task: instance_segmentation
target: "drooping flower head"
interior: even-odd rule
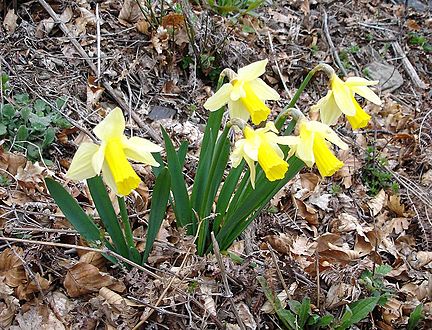
[[[124,134],[125,122],[121,109],[115,108],[92,130],[101,141],[100,146],[94,143],[86,142],[82,143],[79,147],[66,174],[67,177],[74,180],[82,180],[94,177],[102,172],[103,178],[109,187],[117,194],[121,196],[128,195],[133,189],[137,188],[141,180],[133,169],[128,159],[153,166],[159,166],[159,164],[150,153],[162,151],[161,147],[145,139],[138,137],[127,138]]]
[[[314,108],[320,110],[320,117],[322,122],[328,125],[334,125],[342,113],[345,114],[353,129],[358,129],[367,126],[370,119],[370,115],[366,113],[355,99],[355,93],[372,102],[377,105],[381,105],[381,100],[368,86],[376,85],[380,81],[370,81],[360,77],[349,77],[344,83],[334,72],[330,78],[331,89],[328,92],[326,96],[319,100],[317,104]]]
[[[225,84],[211,97],[205,102],[204,107],[208,110],[215,111],[227,104],[231,118],[238,118],[247,121],[250,117],[254,124],[258,124],[267,119],[270,110],[265,103],[266,100],[279,100],[280,97],[278,93],[258,77],[265,73],[265,68],[268,62],[267,59],[252,63],[238,70],[238,74],[229,69],[225,69],[231,81]]]
[[[254,130],[251,127],[247,126],[243,129],[244,138],[237,141],[230,158],[234,167],[238,166],[243,158],[244,158],[250,169],[250,179],[253,189],[255,186],[255,180],[256,174],[255,163],[257,160],[269,181],[275,181],[283,178],[288,169],[288,164],[284,159],[284,155],[278,144],[286,145],[294,143],[293,137],[277,135],[278,131],[272,122],[268,122],[265,127]]]
[[[295,137],[294,143],[290,144],[291,149],[289,154],[294,154],[305,163],[308,167],[312,167],[315,162],[322,177],[334,175],[333,174],[338,170],[344,166],[343,162],[336,158],[330,149],[329,141],[344,150],[348,148],[347,144],[343,142],[331,128],[327,125],[317,121],[310,121],[304,118],[299,123],[299,135]]]

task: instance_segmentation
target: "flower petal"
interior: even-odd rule
[[[265,73],[265,68],[268,62],[268,58],[264,60],[258,61],[250,64],[238,70],[238,75],[237,79],[239,80],[246,81],[250,81],[255,79]]]
[[[313,150],[314,141],[315,133],[307,129],[307,127],[304,123],[300,125],[300,131],[299,142],[296,149],[296,156],[302,160],[308,167],[312,167],[315,161]]]
[[[228,101],[228,107],[231,119],[236,118],[244,120],[246,122],[250,119],[250,115],[246,108],[240,100],[236,101],[230,101],[232,100]]]
[[[250,181],[253,189],[255,189],[255,183],[256,173],[255,162],[250,158],[246,156],[244,158],[250,169]]]
[[[366,127],[370,120],[371,116],[364,111],[356,101],[356,106],[357,110],[355,115],[353,116],[347,116],[347,118],[351,125],[354,130],[361,128]]]
[[[314,142],[314,146],[313,148],[317,167],[322,177],[331,176],[338,170],[343,167],[344,163],[337,159],[334,155],[330,150],[325,142],[322,138],[317,137]]]
[[[258,152],[259,144],[253,143],[252,141],[252,143],[248,140],[246,140],[243,147],[244,153],[245,155],[254,161],[257,161],[258,159]]]
[[[117,186],[116,185],[114,179],[107,163],[105,161],[102,166],[102,174],[104,182],[106,183],[115,194],[118,194]]]
[[[212,96],[203,104],[204,108],[211,111],[215,111],[218,110],[227,103],[230,99],[230,94],[233,88],[232,84],[230,83],[226,83]]]
[[[380,82],[377,80],[373,81],[360,77],[348,77],[345,83],[349,88],[353,87],[354,86],[371,86],[376,85]]]
[[[366,86],[354,86],[349,88],[351,89],[351,90],[361,96],[368,100],[377,105],[381,105],[383,103],[382,102],[378,95],[374,93],[371,89]]]
[[[114,137],[122,137],[125,127],[125,120],[121,109],[117,107],[111,111],[98,125],[96,125],[93,131],[98,138],[103,141],[107,140]]]
[[[103,141],[97,152],[93,155],[92,164],[93,167],[98,174],[100,173],[105,159],[105,152],[107,143]]]
[[[320,118],[322,122],[323,123],[329,125],[334,125],[335,124],[342,113],[335,101],[333,91],[329,90],[326,96],[320,99],[317,104],[316,107],[320,109]]]
[[[248,83],[250,87],[256,94],[261,100],[278,100],[280,99],[280,95],[272,88],[265,83],[262,79],[258,78],[247,82]]]
[[[354,105],[352,101],[352,92],[338,76],[334,74],[331,79],[331,86],[336,104],[343,113],[350,116],[354,115],[356,110]]]
[[[149,165],[158,167],[159,163],[155,160],[151,153],[154,152],[158,152],[163,151],[161,147],[143,138],[137,137],[133,137],[129,139],[123,138],[122,142],[125,154],[127,158],[137,162],[143,163]]]
[[[230,94],[230,100],[232,101],[236,101],[240,99],[238,98],[245,97],[246,93],[243,87],[245,82],[238,80],[234,82],[233,87]]]
[[[93,156],[97,153],[100,147],[93,143],[87,142],[83,142],[79,147],[73,158],[72,162],[66,174],[66,177],[77,181],[86,179],[91,178],[99,174],[94,168],[92,164],[92,160]]]

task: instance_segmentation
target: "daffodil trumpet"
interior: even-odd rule
[[[273,122],[267,122],[266,127],[255,130],[249,126],[245,126],[243,130],[244,138],[237,141],[234,149],[230,157],[233,167],[237,167],[243,158],[247,164],[250,170],[250,181],[253,188],[255,188],[255,183],[256,173],[255,162],[259,163],[266,176],[269,181],[279,180],[283,178],[288,169],[288,164],[285,159],[284,154],[279,145],[290,145],[295,141],[294,137],[288,136],[277,136],[278,131],[275,127]]]
[[[107,185],[119,196],[127,196],[133,189],[137,188],[141,180],[133,169],[128,160],[139,162],[153,166],[160,166],[151,153],[162,151],[161,147],[145,139],[138,137],[127,138],[124,134],[125,126],[125,120],[121,109],[115,108],[92,130],[101,141],[100,145],[89,142],[85,142],[80,145],[73,159],[66,176],[71,179],[76,180],[82,180],[94,177],[102,172],[103,178]]]
[[[222,85],[217,92],[204,103],[204,107],[208,110],[213,111],[219,110],[223,106],[228,105],[228,109],[230,114],[230,118],[239,118],[246,121],[250,118],[253,124],[259,124],[267,119],[271,111],[264,102],[268,100],[280,100],[279,94],[258,77],[265,73],[265,68],[268,62],[267,59],[252,63],[238,70],[238,74],[230,69],[225,69],[222,75],[228,77],[230,81]]]
[[[309,167],[312,167],[315,163],[322,177],[331,176],[345,164],[337,158],[330,149],[330,142],[336,145],[345,151],[348,147],[332,129],[326,124],[316,121],[311,121],[303,118],[298,121],[298,129],[299,135],[294,137],[292,143],[289,144],[290,148],[289,156],[294,154],[300,159]]]

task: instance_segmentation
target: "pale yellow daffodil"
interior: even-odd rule
[[[267,59],[252,63],[238,70],[238,74],[228,69],[229,73],[230,82],[225,84],[211,97],[205,102],[204,107],[208,110],[215,111],[227,104],[231,118],[238,118],[247,121],[250,117],[254,124],[258,124],[267,119],[268,115],[270,114],[270,110],[265,103],[266,100],[279,100],[280,97],[278,93],[258,77],[265,73],[265,68],[268,62]]]
[[[343,167],[344,163],[335,157],[331,150],[329,148],[329,141],[344,150],[348,148],[347,144],[343,142],[331,128],[327,125],[317,121],[308,121],[306,118],[299,121],[299,136],[293,137],[295,139],[294,143],[290,144],[290,155],[294,154],[305,163],[308,167],[312,167],[315,162],[322,177],[334,175],[333,174],[338,170]]]
[[[381,105],[381,99],[368,87],[380,83],[377,81],[370,81],[360,77],[349,77],[344,83],[334,72],[330,79],[331,88],[328,92],[326,96],[319,100],[314,109],[320,109],[320,117],[322,122],[328,125],[334,125],[342,113],[345,114],[353,129],[358,129],[367,126],[368,123],[371,117],[361,107],[355,98],[355,93],[372,102],[377,105]]]
[[[248,126],[243,129],[244,138],[236,141],[235,148],[230,156],[233,167],[237,167],[243,158],[244,158],[250,169],[250,180],[253,188],[255,188],[255,180],[256,174],[255,163],[257,160],[269,181],[275,181],[283,178],[288,169],[288,164],[284,159],[284,155],[278,144],[286,145],[294,143],[293,137],[287,136],[277,136],[278,131],[272,122],[267,122],[266,127],[255,130]]]
[[[150,153],[162,151],[161,147],[145,139],[137,137],[127,138],[124,134],[125,124],[125,120],[121,109],[115,108],[92,130],[101,141],[100,145],[94,143],[86,142],[82,143],[79,147],[66,174],[67,177],[74,180],[82,180],[94,177],[102,172],[103,178],[107,184],[117,195],[124,196],[129,194],[133,189],[137,188],[141,180],[133,169],[128,159],[153,166],[159,166],[159,164]]]

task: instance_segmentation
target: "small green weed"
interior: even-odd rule
[[[364,68],[362,71],[362,72],[367,78],[371,78],[371,72],[369,68]]]
[[[3,187],[8,187],[11,183],[10,179],[6,175],[0,174],[0,186]]]
[[[319,50],[319,49],[318,45],[314,44],[316,45],[313,45],[310,47],[311,55],[314,56],[316,55]]]
[[[365,270],[360,276],[359,283],[365,287],[373,296],[381,296],[380,305],[385,304],[387,300],[391,295],[393,291],[387,286],[384,280],[385,275],[387,275],[393,268],[389,265],[384,264],[382,265],[378,265],[375,269],[374,273],[369,270]]]
[[[383,301],[380,295],[373,296],[356,301],[346,306],[345,310],[340,319],[335,319],[333,315],[329,314],[322,316],[312,313],[310,299],[306,297],[301,302],[294,300],[288,300],[288,308],[283,308],[281,302],[277,296],[273,294],[264,277],[258,276],[258,280],[268,300],[272,305],[279,319],[285,328],[292,330],[313,329],[318,329],[322,328],[327,329],[345,330],[356,324],[368,316],[374,310],[377,305],[382,305]]]
[[[392,174],[381,168],[389,163],[385,157],[376,157],[374,147],[370,146],[367,149],[366,155],[365,164],[362,170],[362,182],[367,186],[370,195],[374,196],[382,189],[391,189],[396,193],[399,189],[399,185],[392,181]]]
[[[333,196],[335,196],[342,192],[342,187],[338,184],[334,183],[330,188],[330,191]]]
[[[424,36],[420,34],[416,33],[410,33],[409,36],[409,44],[416,46],[420,46],[425,52],[432,52],[432,46],[428,41],[428,39]]]
[[[355,43],[353,43],[349,48],[348,46],[347,51],[352,54],[356,54],[360,51],[360,47]]]
[[[423,304],[420,304],[416,306],[416,307],[410,314],[407,327],[407,330],[412,330],[416,329],[418,324],[421,320],[423,317]]]
[[[225,16],[229,16],[239,14],[244,15],[249,14],[253,14],[253,11],[261,6],[264,2],[264,0],[207,0],[208,5],[212,8],[212,10],[221,15]]]
[[[10,103],[4,103],[0,110],[0,138],[9,140],[10,147],[14,150],[22,151],[24,148],[27,152],[27,157],[33,161],[39,160],[41,153],[49,148],[54,141],[56,130],[63,128],[70,128],[70,123],[56,110],[63,107],[65,101],[59,97],[56,101],[54,110],[51,106],[42,99],[31,100],[28,94],[23,93],[13,95],[10,92],[10,97],[13,101]],[[9,78],[5,79],[2,74],[2,87],[8,83]]]
[[[343,66],[347,69],[350,69],[352,66],[349,59],[348,52],[347,50],[341,50],[339,53],[339,57],[341,61]]]

